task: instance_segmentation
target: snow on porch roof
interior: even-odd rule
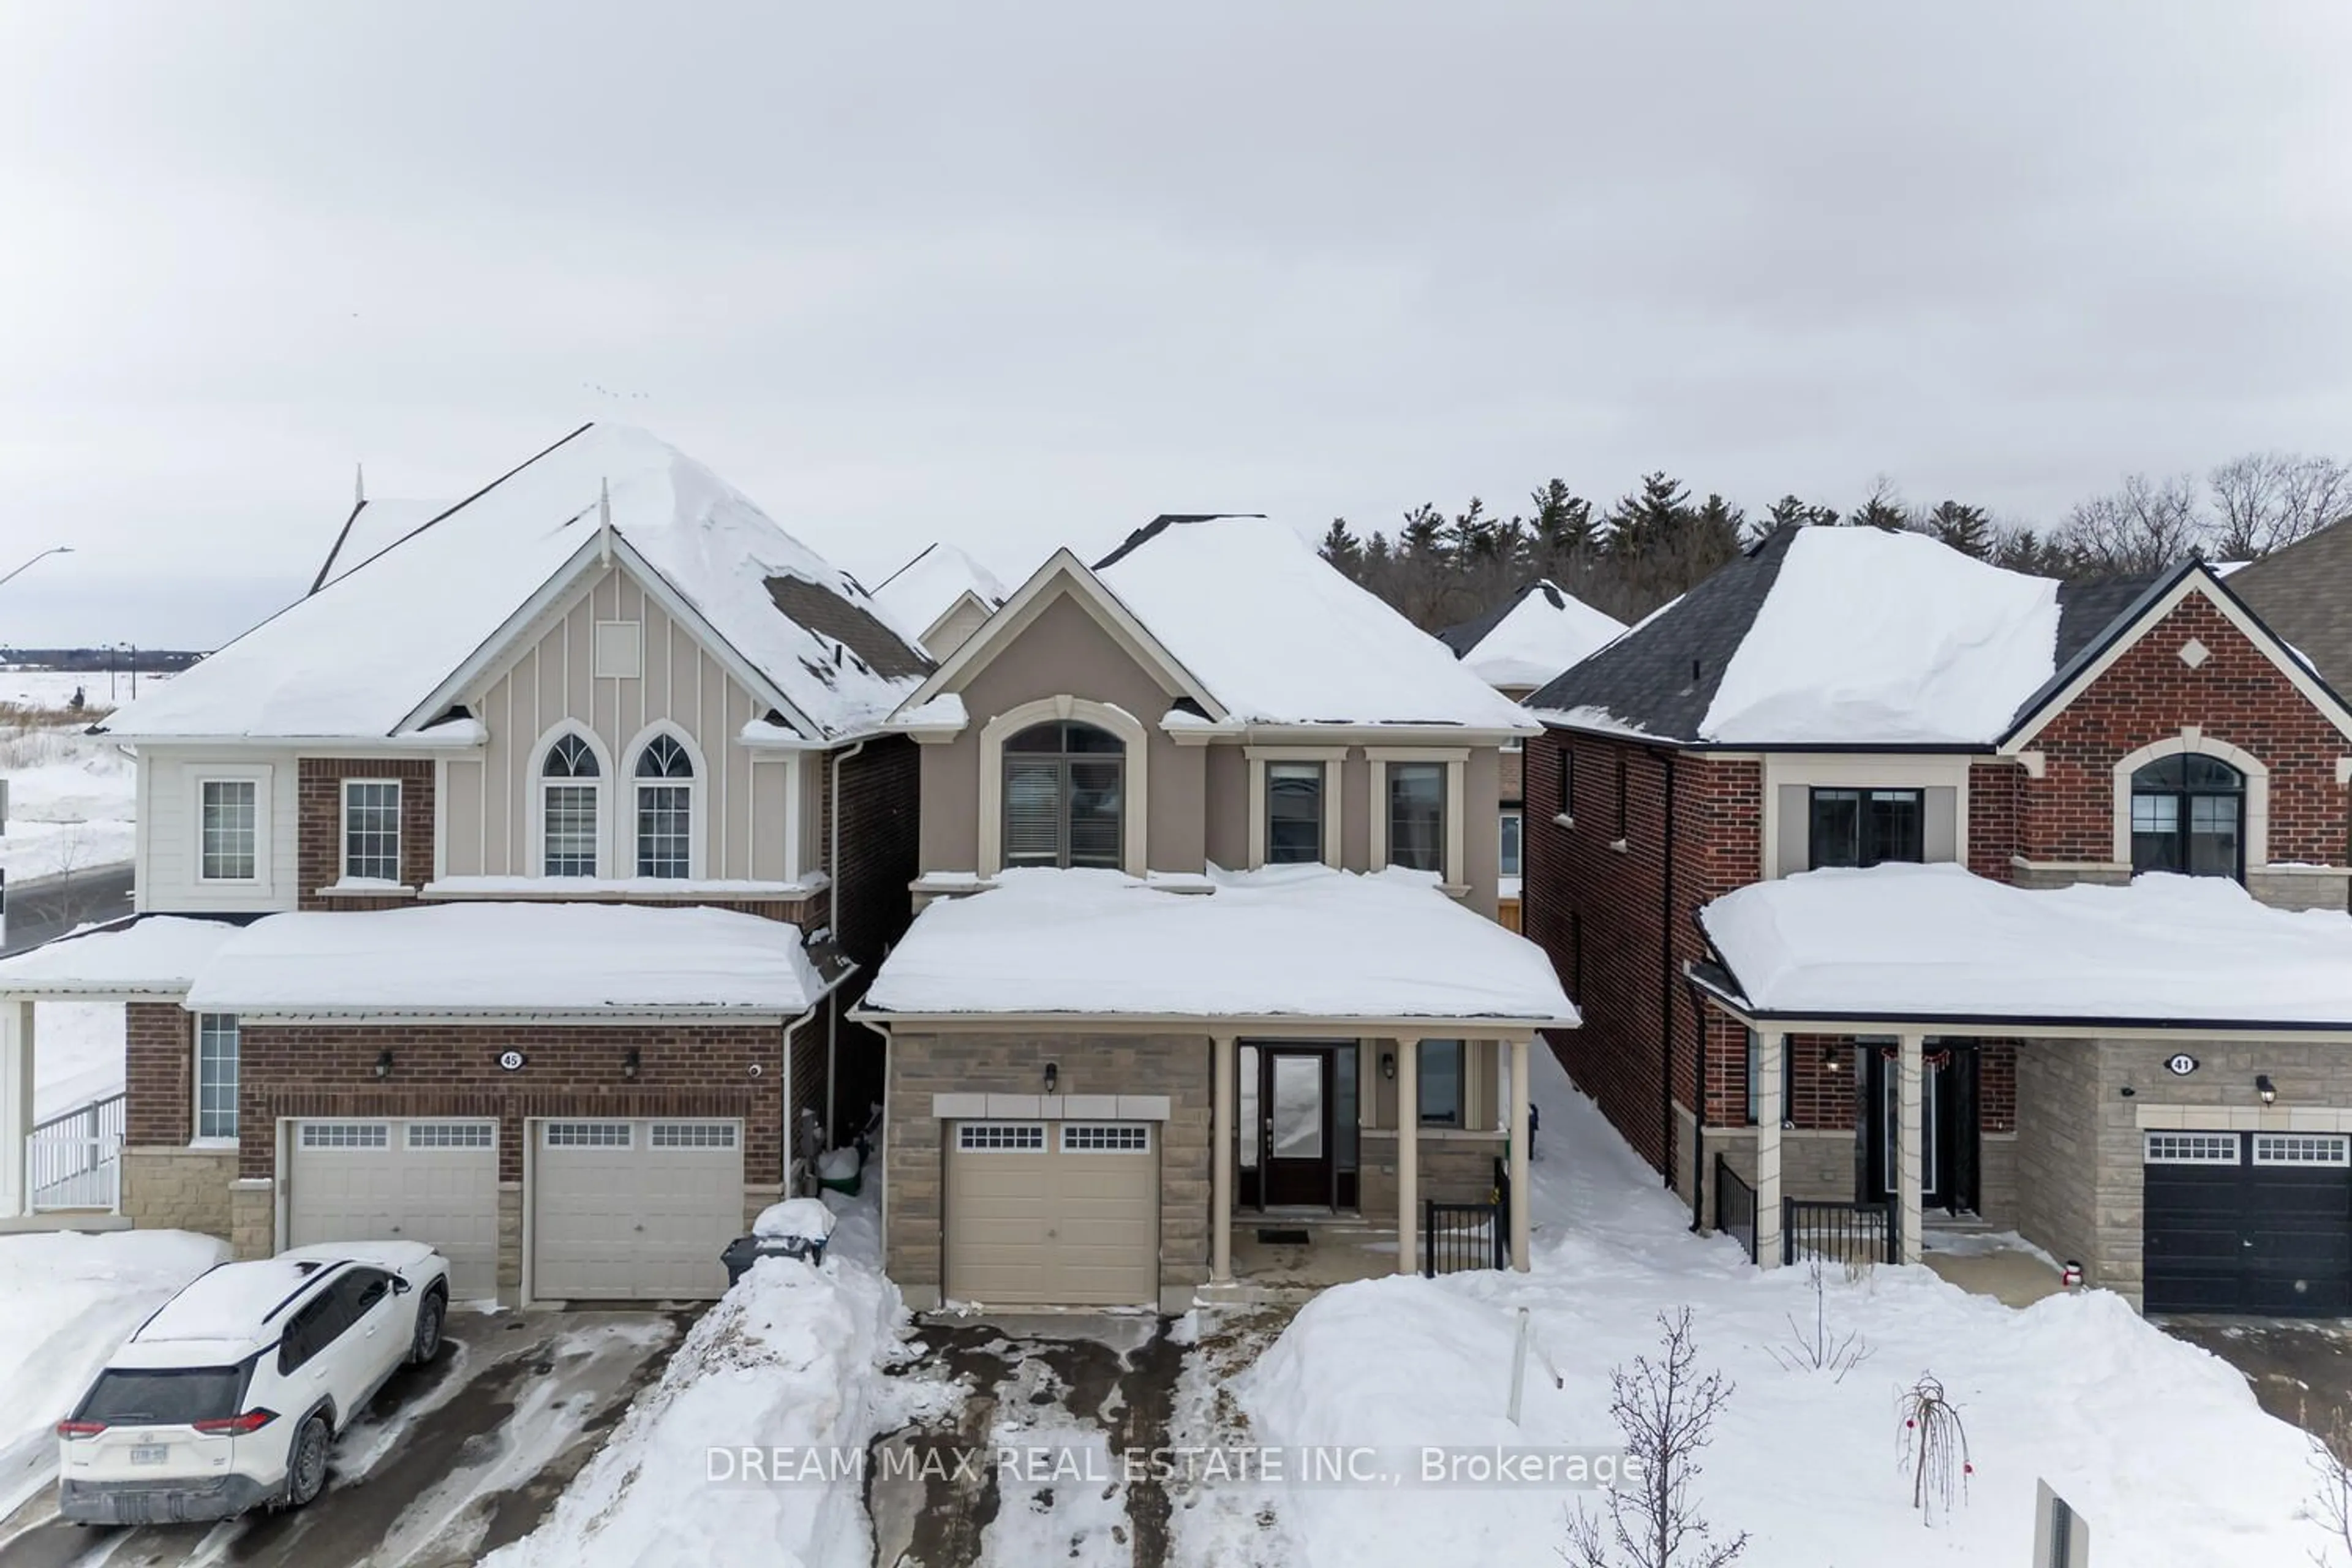
[[[362,912],[288,912],[258,921],[220,949],[200,971],[184,1004],[191,1010],[247,1015],[331,1014],[793,1015],[804,1011],[825,989],[792,923],[708,908],[488,902]]]
[[[2147,874],[2126,887],[2089,886],[2031,891],[1988,880],[1951,865],[1885,865],[1865,870],[1825,869],[1746,887],[1704,907],[1699,920],[1731,976],[1727,999],[1755,1016],[1795,1019],[2092,1024],[2130,1028],[2352,1029],[2352,918],[2340,911],[2290,912],[2263,906],[2230,879]]]
[[[243,930],[241,922],[172,916],[138,916],[68,935],[0,962],[0,994],[54,995],[178,994],[186,991],[213,955]]]
[[[1164,891],[1109,870],[1004,870],[992,891],[931,903],[883,966],[864,1005],[875,1013],[919,1016],[1063,1014],[1135,1017],[1420,1018],[1572,1025],[1578,1017],[1542,950],[1445,897],[1428,875],[1395,870],[1368,876],[1303,866],[1239,873],[1213,871],[1209,893]]]

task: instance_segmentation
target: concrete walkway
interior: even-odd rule
[[[1922,1259],[1928,1268],[1966,1291],[1996,1299],[2008,1306],[2022,1308],[2062,1290],[2061,1276],[2041,1257],[2030,1252],[2002,1248],[1963,1252],[1927,1251]]]

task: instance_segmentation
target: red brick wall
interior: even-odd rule
[[[1965,865],[1976,876],[2004,882],[2014,880],[2012,857],[2019,852],[2020,791],[2026,779],[2021,765],[2006,761],[1981,761],[1971,763],[1969,774],[1968,813],[1969,842],[1966,847]]]
[[[397,779],[401,785],[401,882],[412,888],[420,887],[434,875],[435,805],[434,769],[429,760],[299,758],[298,764],[297,807],[297,873],[300,909],[392,908],[411,901],[402,897],[378,899],[318,898],[318,889],[341,879],[342,780],[351,778]]]
[[[131,1003],[126,1007],[126,1067],[125,1142],[131,1146],[187,1144],[193,1134],[193,1016],[175,1003]]]
[[[275,1119],[289,1116],[497,1116],[500,1121],[500,1179],[520,1180],[523,1118],[541,1116],[739,1116],[746,1121],[745,1180],[753,1184],[780,1183],[783,1071],[781,1029],[770,1025],[649,1024],[612,1026],[391,1025],[371,1026],[247,1024],[240,1034],[240,1175],[268,1178],[275,1169]],[[526,1053],[527,1066],[510,1074],[496,1067],[497,1055],[509,1047]],[[623,1076],[625,1053],[634,1047],[640,1051],[639,1076],[633,1081]],[[389,1049],[394,1059],[387,1079],[373,1075],[379,1053]]]
[[[1858,1086],[1863,1080],[1853,1037],[1796,1035],[1787,1038],[1784,1047],[1789,1054],[1789,1106],[1785,1114],[1801,1130],[1851,1131],[1859,1113]],[[2015,1041],[1985,1040],[1979,1043],[1979,1126],[1984,1133],[2003,1133],[2014,1131],[2016,1113]]]
[[[1675,1099],[1686,1106],[1693,1098],[1696,1015],[1680,965],[1704,955],[1695,914],[1701,904],[1755,879],[1760,868],[1761,765],[1557,730],[1529,741],[1526,757],[1528,798],[1525,932],[1545,948],[1584,1016],[1581,1029],[1556,1033],[1554,1047],[1580,1088],[1592,1095],[1642,1155],[1664,1170],[1673,1138],[1664,1104],[1669,1062]],[[1737,1124],[1745,1121],[1745,1033],[1717,1018],[1709,1026],[1709,1121]],[[1554,822],[1563,757],[1573,757],[1573,829]],[[1669,777],[1674,799],[1674,910],[1665,910]]]
[[[2021,851],[2032,860],[2107,862],[2114,858],[2113,765],[2123,756],[2191,725],[2260,759],[2270,771],[2268,856],[2273,860],[2342,865],[2347,857],[2346,791],[2334,781],[2334,760],[2352,748],[2267,658],[2202,595],[2193,593],[2141,637],[2030,743],[2047,757],[2043,778],[2021,784]],[[2177,656],[2192,636],[2210,655],[2193,670]]]

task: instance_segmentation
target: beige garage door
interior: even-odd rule
[[[497,1124],[493,1121],[459,1119],[300,1121],[293,1123],[288,1245],[393,1239],[428,1242],[450,1260],[452,1295],[460,1300],[493,1298],[497,1283]]]
[[[1159,1195],[1157,1131],[1151,1123],[963,1121],[950,1124],[944,1212],[947,1298],[992,1304],[1064,1305],[1150,1304],[1158,1301]]]
[[[719,1255],[746,1227],[741,1123],[727,1120],[606,1121],[568,1120],[541,1122],[533,1183],[532,1296],[540,1300],[696,1300],[720,1296],[728,1283]]]

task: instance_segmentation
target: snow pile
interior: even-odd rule
[[[1701,1367],[1722,1370],[1736,1385],[1695,1490],[1718,1532],[1751,1531],[1751,1568],[1935,1562],[2014,1568],[2030,1536],[2037,1479],[2045,1479],[2089,1520],[2100,1560],[2146,1568],[2302,1563],[2323,1538],[2295,1516],[2307,1490],[2303,1435],[2261,1412],[2242,1377],[2213,1356],[2164,1335],[2108,1292],[2056,1296],[2021,1311],[1958,1290],[1923,1268],[1884,1268],[1827,1284],[1832,1328],[1866,1336],[1875,1354],[1845,1379],[1783,1369],[1770,1353],[1791,1341],[1786,1316],[1813,1311],[1805,1270],[1754,1270],[1730,1239],[1691,1237],[1689,1217],[1545,1053],[1537,1053],[1532,1092],[1545,1111],[1532,1181],[1537,1244],[1533,1272],[1379,1280],[1333,1289],[1310,1302],[1236,1389],[1260,1443],[1366,1445],[1417,1467],[1421,1445],[1554,1445],[1615,1451],[1621,1439],[1608,1412],[1610,1369],[1656,1351],[1658,1311],[1691,1305]],[[1276,1503],[1301,1568],[1413,1568],[1428,1563],[1552,1563],[1567,1513],[1600,1494],[1550,1489],[1434,1491],[1408,1483],[1398,1488],[1288,1485]],[[1966,1503],[1929,1530],[1910,1507],[1910,1479],[1898,1471],[1895,1394],[1926,1371],[1944,1380],[1964,1419],[1974,1467]],[[1517,1309],[1527,1307],[1535,1331],[1519,1427],[1505,1420]]]
[[[792,1198],[765,1208],[753,1223],[752,1233],[758,1237],[823,1241],[829,1237],[836,1223],[833,1210],[818,1198]]]
[[[1212,874],[1212,893],[1163,891],[1109,870],[1010,869],[992,890],[929,904],[883,965],[866,1005],[891,1013],[1086,1013],[1215,1016],[1411,1017],[1570,1021],[1577,1016],[1541,949],[1444,896],[1430,875],[1395,869],[1367,875],[1302,865]]]
[[[1461,658],[1465,668],[1494,688],[1539,688],[1626,631],[1624,624],[1587,605],[1549,581],[1539,581],[1524,592],[1517,604]]]
[[[910,640],[920,637],[967,593],[972,595],[992,610],[1009,596],[1003,584],[995,575],[959,547],[943,542],[930,545],[900,568],[874,591],[874,600]]]
[[[1699,734],[1717,742],[1986,743],[2001,736],[2019,710],[2053,674],[2060,616],[2057,582],[1992,567],[1922,535],[1861,528],[1807,528],[1796,534],[1749,631],[1725,668]]]
[[[226,1257],[227,1246],[215,1238],[171,1230],[143,1230],[97,1235],[54,1233],[0,1237],[0,1517],[54,1478],[57,1443],[51,1427],[78,1401],[106,1360],[152,1310],[190,1280]]]
[[[5,836],[0,836],[0,869],[17,881],[130,860],[134,851],[136,764],[117,744],[83,733],[84,721],[60,725],[0,726],[0,777],[7,780],[9,797]],[[23,699],[61,708],[75,684],[88,681],[87,675],[41,671],[7,673],[15,678],[0,681],[0,703],[16,700],[5,695],[13,689]],[[58,682],[64,683],[62,695],[47,689]],[[97,684],[102,697],[106,679],[101,674]]]
[[[1101,580],[1236,720],[1278,723],[1433,723],[1504,730],[1529,728],[1528,715],[1461,665],[1445,647],[1326,563],[1286,525],[1260,519],[1225,518],[1172,524],[1098,573]]]
[[[189,988],[190,1010],[258,1015],[342,1011],[394,1012],[418,1007],[418,976],[430,976],[430,1012],[798,1014],[822,992],[793,924],[716,908],[494,902],[372,911],[281,913],[256,921],[222,944]]]
[[[170,994],[184,992],[218,951],[246,929],[231,921],[176,916],[143,916],[79,931],[0,961],[0,992],[21,991],[57,995],[144,993]]]
[[[778,608],[768,582],[798,578],[870,616],[872,604],[860,586],[782,531],[748,499],[705,467],[642,430],[595,424],[507,476],[478,497],[272,617],[109,721],[122,735],[382,736],[390,733],[566,564],[597,543],[603,487],[608,484],[614,532],[814,725],[830,734],[873,725],[912,688],[915,676],[881,677],[830,637],[795,623]]]
[[[1976,877],[1957,866],[1887,864],[1867,869],[1822,869],[1743,888],[1705,907],[1701,923],[1749,1004],[1769,1014],[1864,1014],[1886,1018],[1994,1016],[2031,1019],[2126,1019],[2156,1024],[2220,1022],[2352,1025],[2352,918],[2340,911],[2290,912],[2265,907],[2229,879],[2147,874],[2124,888],[2089,885],[2032,891]]]
[[[653,1568],[753,1562],[782,1568],[826,1568],[869,1559],[869,1531],[858,1476],[845,1464],[824,1468],[825,1479],[743,1479],[739,1453],[747,1447],[821,1460],[825,1454],[861,1457],[869,1441],[905,1417],[883,1364],[898,1353],[904,1314],[897,1289],[870,1265],[836,1254],[817,1268],[796,1259],[763,1258],[697,1323],[652,1389],[644,1394],[533,1534],[485,1560],[499,1568]]]

